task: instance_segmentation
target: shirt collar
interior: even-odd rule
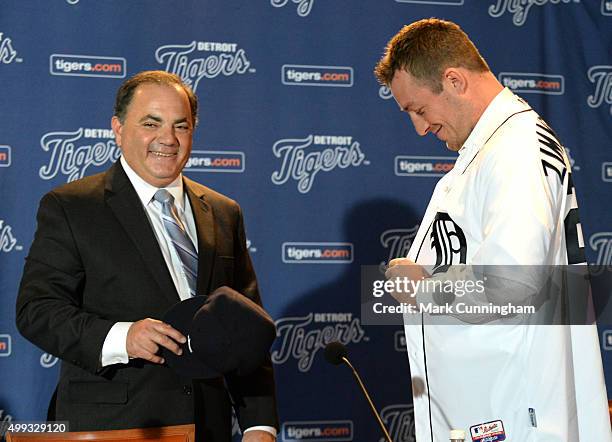
[[[145,207],[150,203],[155,193],[160,189],[150,184],[141,178],[129,165],[122,155],[120,159],[121,164],[142,203]],[[180,211],[184,211],[184,194],[182,174],[178,174],[180,175],[171,183],[163,188],[169,191],[174,198],[174,204]]]
[[[513,93],[507,88],[504,88],[489,104],[481,116],[462,147],[459,151],[459,156],[454,167],[459,173],[463,173],[472,160],[495,132],[509,117],[519,112],[531,109],[529,105],[522,99]]]

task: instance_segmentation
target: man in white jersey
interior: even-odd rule
[[[380,82],[390,88],[401,110],[407,113],[419,135],[433,134],[459,155],[454,168],[438,182],[408,256],[391,262],[386,277],[407,276],[413,279],[428,278],[455,265],[563,265],[584,263],[584,246],[569,161],[561,144],[552,129],[527,103],[500,84],[466,34],[455,23],[431,18],[406,25],[389,43],[374,72]],[[612,441],[597,333],[595,325],[460,325],[405,325],[412,379],[417,441],[447,441],[450,429],[463,429],[471,441]]]

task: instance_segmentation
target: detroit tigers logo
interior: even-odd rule
[[[547,4],[570,3],[580,3],[580,0],[497,0],[495,4],[489,6],[488,10],[489,16],[496,18],[501,16],[506,13],[514,15],[512,21],[515,26],[520,26],[524,25],[532,6],[542,6]]]
[[[4,220],[0,219],[0,252],[4,252],[8,253],[14,250],[20,250],[23,248],[17,244],[17,240],[14,235],[12,231],[12,227],[4,222]]]
[[[309,15],[311,11],[313,6],[314,0],[292,0],[292,2],[297,4],[297,12],[300,17],[305,17]],[[289,0],[271,0],[271,5],[277,8],[283,7],[287,4]]]
[[[592,250],[596,253],[597,257],[596,256],[595,264],[599,266],[612,266],[612,232],[600,232],[593,234],[590,238],[589,244]]]
[[[612,65],[596,65],[589,68],[587,72],[588,79],[593,85],[593,92],[587,99],[588,106],[592,108],[597,108],[601,106],[605,103],[610,105],[610,113],[612,113]],[[612,0],[610,4],[612,11]]]
[[[429,232],[430,244],[435,253],[436,261],[433,271],[434,274],[441,271],[445,271],[450,265],[461,264],[466,264],[467,246],[466,236],[460,226],[455,223],[447,213],[438,212],[436,215]]]
[[[4,36],[4,32],[0,32],[0,64],[8,64],[14,62],[21,62],[22,60],[21,58],[17,58],[17,52],[13,47],[11,38]]]
[[[380,236],[380,241],[382,246],[388,249],[389,253],[387,262],[383,261],[378,265],[384,275],[387,263],[396,258],[406,257],[408,253],[419,227],[419,223],[410,229],[390,229],[383,232]]]
[[[343,322],[331,321],[326,325],[321,326],[318,318],[322,314],[310,312],[306,317],[284,317],[276,320],[277,336],[275,347],[271,354],[271,359],[274,364],[284,364],[290,357],[297,360],[299,372],[308,372],[313,364],[317,352],[325,347],[329,342],[338,341],[346,345],[352,343],[359,343],[367,339],[359,318],[352,318],[352,314],[343,318]]]
[[[415,433],[414,410],[412,404],[394,404],[383,408],[380,413],[381,418],[389,430],[392,440],[399,442],[415,442]],[[385,438],[381,438],[378,442],[384,442]]]

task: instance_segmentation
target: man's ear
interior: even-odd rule
[[[114,132],[117,146],[121,147],[121,136],[123,125],[120,121],[118,117],[114,116],[113,116],[111,120],[111,125],[113,132]]]
[[[458,68],[454,68],[450,67],[445,70],[443,76],[443,84],[450,90],[459,95],[465,94],[468,84],[468,79],[463,70]]]

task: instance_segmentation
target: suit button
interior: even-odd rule
[[[192,387],[188,385],[184,385],[183,388],[183,390],[184,394],[189,395],[193,394],[192,393]]]

